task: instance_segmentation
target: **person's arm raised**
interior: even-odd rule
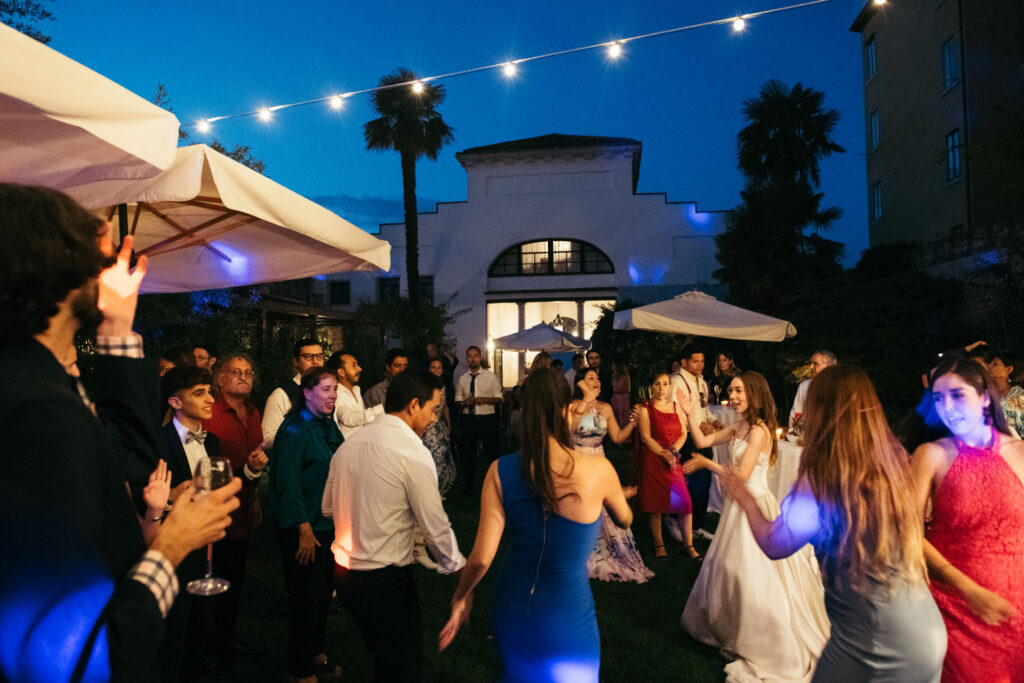
[[[501,487],[497,471],[497,460],[491,464],[486,476],[481,496],[481,509],[477,533],[472,551],[461,573],[458,585],[452,600],[452,610],[448,621],[439,635],[439,650],[443,650],[449,646],[462,626],[468,619],[472,604],[472,592],[488,570],[496,554],[505,525],[505,516],[502,502]]]
[[[624,427],[619,426],[610,405],[606,403],[598,402],[597,404],[600,414],[605,418],[608,425],[608,434],[610,439],[615,443],[620,444],[627,440],[632,434],[635,426],[635,422],[632,415],[628,424]]]
[[[700,419],[696,416],[691,396],[682,390],[676,390],[676,401],[682,411],[686,416],[690,434],[692,435],[693,441],[698,448],[705,448],[727,442],[736,436],[734,427],[730,427],[705,435],[700,426]]]

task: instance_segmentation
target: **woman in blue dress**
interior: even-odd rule
[[[826,609],[831,622],[831,635],[817,663],[812,681],[866,681],[900,683],[939,683],[947,639],[943,620],[928,588],[924,556],[923,521],[905,452],[887,425],[873,385],[863,370],[849,365],[837,365],[821,371],[810,384],[805,405],[805,442],[797,484],[781,505],[781,514],[773,521],[766,518],[746,486],[734,474],[720,478],[725,491],[745,513],[757,543],[771,559],[788,557],[810,542],[817,553],[823,572]]]
[[[600,644],[593,599],[587,573],[587,560],[597,538],[602,509],[607,511],[619,526],[628,527],[633,518],[626,496],[635,494],[635,488],[623,489],[608,459],[582,457],[572,449],[568,426],[568,398],[563,379],[549,371],[531,373],[522,385],[523,409],[519,453],[504,456],[491,465],[484,482],[479,526],[474,546],[453,598],[451,617],[440,635],[440,648],[447,648],[469,615],[473,590],[492,563],[507,523],[511,540],[496,586],[493,610],[493,631],[508,682],[597,682],[600,663]]]

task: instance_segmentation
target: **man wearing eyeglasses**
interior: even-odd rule
[[[695,410],[694,414],[700,421],[701,430],[706,434],[710,434],[720,427],[711,415],[708,405],[709,389],[703,375],[705,356],[703,352],[693,347],[687,347],[678,355],[679,369],[670,376],[671,395],[675,396],[678,389],[691,397]],[[703,529],[707,511],[711,481],[710,470],[702,469],[687,476],[687,486],[692,501],[693,517],[692,521],[694,534],[708,538],[712,536]],[[692,453],[697,452],[713,460],[712,448],[698,449],[693,441],[692,436],[688,434],[686,441],[680,451],[684,461],[692,457]],[[675,537],[671,527],[670,532]]]
[[[291,381],[283,383],[270,394],[265,405],[262,422],[263,442],[266,448],[272,447],[278,429],[284,420],[285,416],[298,396],[300,377],[308,370],[314,367],[322,367],[324,363],[324,355],[323,348],[317,340],[312,338],[304,338],[297,341],[293,348],[293,364],[295,373]]]
[[[239,473],[244,485],[239,493],[240,507],[234,511],[226,537],[215,544],[213,555],[213,573],[230,581],[232,587],[224,594],[213,599],[213,614],[212,642],[215,657],[255,655],[259,650],[238,641],[236,626],[238,607],[244,583],[249,537],[262,520],[259,489],[259,480],[268,461],[262,445],[263,435],[259,411],[250,399],[255,377],[251,359],[243,354],[232,354],[215,366],[213,416],[204,423],[208,432],[216,435],[220,445],[220,454],[229,460],[234,472]],[[214,670],[229,673],[222,659],[213,663]]]

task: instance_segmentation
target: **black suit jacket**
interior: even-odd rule
[[[156,367],[147,361],[103,356],[96,358],[99,380],[92,389],[100,420],[84,404],[62,366],[42,344],[30,341],[0,348],[0,474],[0,546],[5,554],[0,566],[0,610],[19,608],[18,615],[4,614],[3,623],[25,625],[25,633],[4,632],[3,637],[19,640],[16,658],[53,665],[53,680],[70,678],[74,667],[110,666],[111,679],[121,681],[155,681],[157,656],[165,626],[154,596],[145,585],[125,577],[146,549],[139,522],[126,489],[126,463],[155,455]],[[57,615],[91,625],[89,637],[78,639],[76,629],[32,629],[32,625]],[[110,662],[89,662],[97,637],[105,639]],[[0,678],[17,679],[22,661],[3,660]],[[55,659],[42,654],[59,649],[69,656]]]

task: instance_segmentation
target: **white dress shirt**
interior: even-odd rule
[[[473,384],[473,374],[471,370],[461,375],[456,383],[455,392],[455,398],[456,404],[472,396],[499,399],[503,398],[501,384],[494,373],[481,367],[476,374],[476,380]],[[480,415],[493,415],[495,411],[495,404],[479,404],[468,407],[458,407],[465,414]],[[471,395],[470,388],[472,383],[473,390]]]
[[[277,387],[268,397],[264,410],[261,424],[264,442],[268,448],[272,446],[278,429],[283,422],[286,414],[291,408],[291,402],[287,394],[281,387]],[[301,375],[297,372],[292,379],[297,386],[300,382]]]
[[[175,416],[172,421],[181,441],[188,463],[190,472],[195,473],[198,462],[203,458],[208,456],[205,446],[197,441],[186,442],[187,435],[190,430],[179,422]]]
[[[354,570],[372,570],[390,566],[405,566],[413,563],[413,534],[418,525],[439,566],[439,573],[449,574],[461,569],[467,562],[459,550],[456,538],[441,502],[435,465],[430,452],[411,428],[397,416],[384,414],[359,430],[342,444],[333,456],[322,500],[322,515],[334,519],[335,539],[331,547],[338,565]]]
[[[358,429],[370,423],[378,416],[384,414],[383,405],[376,405],[369,408],[365,408],[359,385],[355,385],[351,390],[339,383],[337,393],[337,398],[335,412],[335,419],[345,439],[349,439]]]
[[[701,423],[714,421],[708,407],[709,393],[707,384],[703,377],[697,377],[681,367],[677,372],[670,374],[670,397],[674,402],[677,389],[682,389],[685,394],[691,397],[695,415]],[[701,392],[704,397],[704,407],[701,406]]]
[[[811,379],[806,379],[799,384],[790,413],[788,425],[792,426],[797,414],[803,414],[804,406]]]

